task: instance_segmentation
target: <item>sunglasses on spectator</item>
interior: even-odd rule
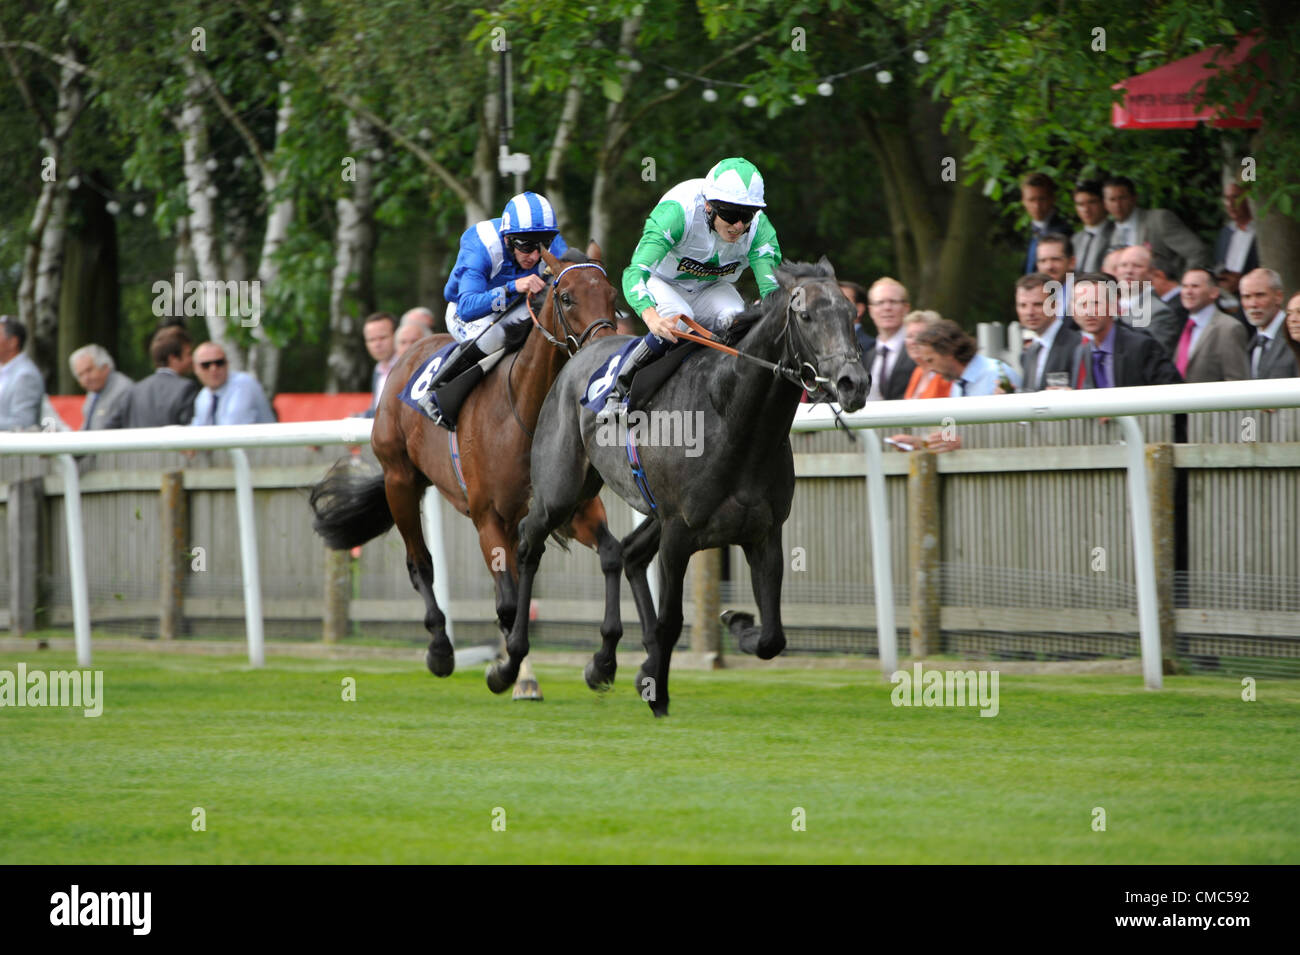
[[[214,367],[225,367],[228,359],[224,358],[208,360],[197,363],[200,368],[205,370]]]
[[[513,248],[521,252],[528,254],[537,251],[541,245],[536,239],[513,238],[510,241]]]
[[[712,204],[715,214],[725,222],[729,224],[734,224],[739,221],[748,224],[753,218],[757,210],[752,207],[731,205],[726,203],[714,202]]]

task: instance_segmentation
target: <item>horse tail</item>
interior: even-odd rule
[[[386,499],[383,475],[358,470],[349,459],[342,459],[332,467],[323,480],[312,487],[309,502],[315,515],[313,527],[331,549],[344,550],[361,545],[386,532],[395,524]]]

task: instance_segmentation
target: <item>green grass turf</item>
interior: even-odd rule
[[[70,709],[0,708],[0,863],[659,862],[895,862],[1292,863],[1300,861],[1300,684],[1261,681],[1256,702],[1242,702],[1237,681],[1205,677],[1167,677],[1164,692],[1145,691],[1138,676],[1001,676],[999,716],[981,719],[976,708],[896,708],[877,673],[773,670],[673,674],[672,717],[656,721],[629,687],[641,653],[628,647],[615,691],[597,697],[574,669],[541,669],[544,704],[515,703],[487,692],[481,665],[440,681],[411,664],[382,661],[309,661],[275,658],[259,672],[231,658],[100,654],[106,707],[97,720]],[[0,668],[72,669],[70,653],[0,654]],[[342,701],[342,679],[356,678],[357,702]],[[1107,832],[1092,831],[1093,807],[1106,809]],[[191,831],[192,808],[206,810],[206,832]],[[806,832],[791,829],[795,806],[806,811]],[[506,831],[491,829],[495,807],[505,809]]]

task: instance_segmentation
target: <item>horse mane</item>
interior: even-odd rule
[[[789,295],[783,286],[779,286],[757,303],[735,317],[731,326],[717,337],[725,344],[734,348],[753,330],[764,316],[787,307]],[[777,271],[785,273],[786,278],[797,280],[805,278],[836,278],[829,265],[822,262],[811,263],[790,261],[782,264]]]

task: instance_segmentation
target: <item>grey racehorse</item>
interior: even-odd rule
[[[547,534],[562,535],[579,502],[592,498],[605,484],[649,518],[622,541],[624,566],[641,620],[646,656],[635,687],[655,715],[667,714],[669,661],[683,623],[683,578],[692,552],[734,544],[744,547],[762,627],[748,614],[726,615],[742,650],[770,660],[787,645],[779,612],[784,560],[781,529],[788,516],[794,491],[794,471],[789,432],[803,386],[818,387],[849,411],[863,407],[870,385],[854,335],[854,309],[840,290],[829,262],[813,264],[788,263],[777,272],[779,288],[736,322],[735,344],[746,358],[707,349],[691,357],[642,408],[614,419],[599,418],[578,404],[590,378],[628,339],[613,337],[591,343],[566,364],[542,406],[532,452],[532,501],[519,530],[519,606],[527,607]],[[495,693],[510,688],[528,651],[528,614],[517,614],[507,643],[509,659],[488,669],[488,684]],[[596,690],[610,685],[616,670],[616,636],[607,637],[586,668],[586,682]],[[660,605],[657,616],[646,578],[646,567],[657,551],[661,562]],[[653,508],[635,482],[625,439],[631,431]]]

